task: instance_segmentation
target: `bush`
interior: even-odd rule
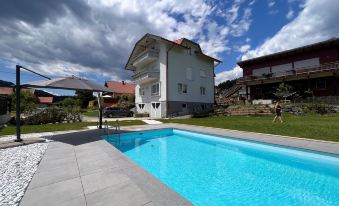
[[[299,104],[295,104],[291,107],[296,107],[301,109],[303,113],[314,113],[323,115],[328,114],[336,113],[335,107],[331,105],[322,103],[315,103],[317,104],[309,103],[303,103]]]
[[[63,122],[64,118],[65,120],[66,115],[64,111],[55,107],[51,107],[29,116],[23,121],[24,124],[33,125],[43,124],[52,123]]]

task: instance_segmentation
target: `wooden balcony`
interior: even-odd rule
[[[323,77],[334,76],[339,77],[339,61],[335,61],[337,62],[333,62],[324,64],[314,67],[309,67],[301,68],[297,70],[291,70],[277,73],[273,73],[265,74],[261,76],[248,76],[242,77],[237,80],[237,84],[246,85],[253,85],[273,83],[284,81],[291,81],[304,79],[315,78],[319,78]]]

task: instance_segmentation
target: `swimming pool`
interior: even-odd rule
[[[171,188],[196,205],[322,205],[339,205],[339,157],[321,153],[276,146],[260,143],[240,140],[174,129],[154,130],[121,134],[120,139],[114,135],[103,137],[110,143],[143,168]]]

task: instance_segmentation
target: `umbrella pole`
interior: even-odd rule
[[[102,111],[102,107],[101,96],[101,92],[98,92],[98,101],[99,115],[99,129],[102,129],[102,114],[103,116]]]
[[[16,98],[16,133],[17,139],[14,141],[19,142],[21,142],[22,141],[21,136],[20,119],[20,112],[21,114],[20,107],[20,89],[21,91],[20,84],[20,66],[18,65],[16,65]]]

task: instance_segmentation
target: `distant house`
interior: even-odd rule
[[[113,93],[107,93],[103,96],[104,102],[104,107],[110,107],[115,105],[118,103],[120,99],[123,99],[127,101],[130,101],[134,100],[135,87],[136,85],[132,83],[130,83],[123,81],[120,82],[116,81],[106,81],[105,84],[105,86],[117,92]]]
[[[274,90],[279,84],[283,82],[292,86],[295,90],[302,91],[311,91],[314,99],[328,100],[339,104],[339,38],[335,38],[329,40],[293,49],[239,62],[237,63],[243,70],[243,77],[236,82],[244,88],[242,92],[248,100],[263,99],[274,99]]]
[[[136,113],[147,113],[152,117],[158,118],[172,116],[190,114],[195,112],[208,111],[213,109],[214,99],[214,69],[215,63],[219,63],[220,61],[203,53],[199,44],[184,38],[173,41],[151,34],[145,34],[135,45],[131,53],[125,68],[134,72],[133,79],[136,84],[135,97]]]
[[[25,91],[29,91],[37,97],[39,101],[38,103],[41,105],[50,105],[54,103],[54,101],[53,101],[55,96],[52,94],[48,92],[42,90],[27,88],[23,88],[20,90]],[[0,79],[0,95],[9,99],[14,92],[14,84],[9,82],[3,83],[6,81],[1,81]]]

